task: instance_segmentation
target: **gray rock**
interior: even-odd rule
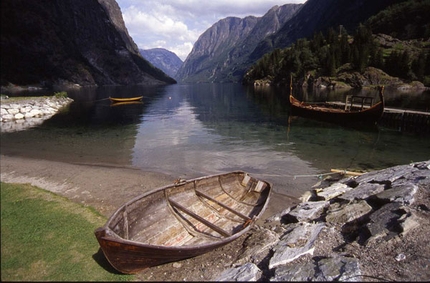
[[[315,264],[311,261],[309,262],[296,264],[287,266],[283,265],[276,268],[274,277],[271,278],[270,281],[310,281],[314,278],[315,274]]]
[[[388,203],[370,215],[370,220],[367,226],[371,236],[367,241],[367,242],[375,240],[379,238],[383,237],[388,240],[390,238],[396,235],[400,232],[400,228],[398,220],[401,216],[401,212],[399,212],[401,205],[398,203]]]
[[[337,256],[339,257],[332,257],[323,259],[317,262],[318,269],[316,268],[317,271],[312,281],[345,281],[354,282],[361,281],[361,272],[360,267],[359,260],[355,258],[349,257]]]
[[[410,213],[403,214],[399,219],[399,223],[402,230],[401,235],[404,236],[412,230],[420,226],[420,220],[418,216],[413,212],[408,212]]]
[[[297,225],[294,230],[284,235],[275,247],[274,249],[274,253],[269,263],[269,270],[283,264],[290,262],[306,254],[313,254],[314,248],[314,243],[317,238],[319,233],[326,226],[321,223],[317,224],[303,223],[303,225]]]
[[[275,271],[274,277],[271,278],[270,281],[349,281],[347,282],[361,281],[361,271],[358,259],[340,256],[335,257],[331,257],[302,263],[279,266]]]
[[[288,214],[294,217],[299,221],[304,222],[311,222],[316,220],[320,218],[325,211],[325,209],[329,207],[330,205],[329,201],[313,201],[315,202],[309,201],[311,202],[306,202],[298,204],[295,208],[291,210]]]
[[[355,200],[362,200],[366,199],[370,196],[384,191],[385,187],[385,185],[376,183],[360,183],[357,187],[352,190],[346,192],[342,195],[338,197],[341,199],[350,201]]]
[[[391,183],[416,170],[419,170],[414,168],[414,165],[401,165],[393,167],[392,167],[385,169],[368,173],[358,177],[355,182],[362,183],[367,183],[371,182],[382,183]]]
[[[321,197],[326,200],[329,200],[338,196],[352,189],[353,188],[346,185],[347,184],[339,183],[335,183],[330,186],[318,192],[317,193],[318,197]]]
[[[364,200],[355,201],[350,203],[344,204],[334,203],[330,205],[329,210],[326,217],[326,221],[330,223],[336,223],[345,224],[354,221],[358,220],[372,211],[372,207]]]
[[[418,189],[417,185],[409,183],[405,183],[407,184],[403,184],[395,186],[390,189],[384,191],[380,193],[375,195],[376,198],[381,200],[393,202],[398,202],[404,204],[412,204],[414,201],[414,196]]]
[[[257,264],[259,264],[263,259],[267,257],[271,249],[279,240],[279,235],[272,231],[263,228],[258,230],[254,232],[244,241],[242,253],[240,254],[234,264],[235,266],[243,264],[247,262],[251,262]]]
[[[214,281],[255,281],[259,280],[262,274],[262,272],[255,264],[251,263],[247,263],[237,268],[231,268],[224,271],[221,275],[217,277]]]

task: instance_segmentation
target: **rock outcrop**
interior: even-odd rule
[[[67,97],[57,97],[53,96],[51,97],[44,97],[24,99],[18,101],[8,102],[8,99],[2,97],[1,104],[0,120],[1,126],[1,133],[25,130],[39,125],[69,105],[73,100]]]
[[[245,240],[243,251],[230,268],[213,280],[222,281],[268,281],[366,281],[370,280],[409,281],[428,281],[430,277],[428,262],[430,254],[430,240],[427,235],[430,222],[430,160],[390,168],[340,180],[335,183],[324,181],[314,186],[313,192],[302,203],[268,219],[264,226],[256,226],[252,234]]]

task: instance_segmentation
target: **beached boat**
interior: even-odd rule
[[[143,96],[138,96],[138,97],[122,98],[118,98],[110,97],[108,98],[112,101],[110,102],[133,102],[142,100]]]
[[[179,180],[173,184],[152,190],[129,201],[119,208],[109,219],[104,226],[95,230],[95,235],[106,258],[115,269],[123,273],[130,274],[136,273],[146,268],[170,262],[177,261],[201,255],[231,242],[247,232],[255,222],[264,212],[268,204],[272,187],[270,183],[257,179],[242,171],[235,171],[229,173],[207,176],[189,180]]]
[[[347,125],[362,124],[375,124],[383,114],[384,110],[384,99],[383,92],[384,88],[382,85],[379,89],[379,101],[373,105],[373,98],[366,96],[353,96],[347,97],[345,104],[341,106],[331,103],[308,103],[300,101],[291,94],[289,98],[290,100],[292,116],[299,116],[321,121]]]

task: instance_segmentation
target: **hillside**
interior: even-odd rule
[[[245,71],[255,61],[250,61],[248,57],[260,41],[268,35],[277,31],[287,20],[293,16],[302,5],[300,4],[289,4],[281,6],[276,6],[271,9],[262,17],[249,16],[243,19],[232,17],[226,18],[219,21],[201,35],[194,45],[193,49],[178,72],[178,79],[185,82],[235,82],[240,81]]]
[[[56,85],[65,86],[148,84],[167,84],[176,83],[173,79],[151,65],[140,55],[136,45],[128,34],[123,21],[121,11],[115,0],[1,0],[1,85],[36,85],[46,87],[52,87]]]
[[[153,65],[171,77],[176,79],[176,75],[180,67],[182,66],[183,62],[176,54],[168,50],[161,48],[154,48],[152,49],[143,50],[141,49],[139,50],[141,55]]]
[[[397,4],[385,9],[373,16],[351,34],[344,29],[337,30],[331,27],[326,33],[315,33],[313,37],[299,39],[288,48],[278,49],[265,55],[255,64],[248,71],[244,77],[244,83],[263,84],[288,84],[291,74],[299,84],[317,87],[352,87],[359,88],[370,85],[383,84],[398,88],[422,88],[430,85],[430,44],[428,40],[429,24],[423,25],[421,18],[425,18],[430,8],[430,1],[411,1]],[[408,25],[402,19],[406,16],[411,18]],[[393,19],[398,19],[402,24],[398,25],[393,23]],[[396,38],[390,35],[401,35],[403,40]],[[384,31],[390,34],[374,33]],[[388,27],[384,30],[385,23]]]
[[[257,47],[251,58],[258,59],[268,52],[272,51],[277,48],[283,48],[287,47],[293,43],[298,39],[311,37],[314,33],[321,32],[325,32],[330,28],[337,28],[341,27],[350,33],[354,32],[358,25],[385,8],[393,4],[404,1],[402,0],[351,0],[347,1],[329,0],[307,0],[301,10],[276,33],[264,39]]]
[[[357,28],[359,24],[392,4],[404,2],[406,0],[354,0],[348,1],[326,0],[309,0],[302,4],[287,4],[280,7],[276,6],[271,9],[262,18],[255,18],[254,26],[247,30],[243,30],[238,38],[228,32],[242,29],[246,18],[229,21],[228,29],[224,31],[220,28],[228,19],[223,19],[215,24],[204,33],[195,44],[192,51],[178,73],[178,79],[187,82],[240,82],[247,69],[258,61],[264,55],[276,49],[286,48],[299,39],[313,36],[316,32],[325,31],[331,27],[344,30],[351,33]],[[220,38],[226,40],[231,44],[219,44]]]

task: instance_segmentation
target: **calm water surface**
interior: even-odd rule
[[[321,175],[329,172],[332,168],[350,170],[370,170],[430,159],[430,142],[426,139],[399,133],[393,130],[379,128],[371,131],[356,130],[289,116],[287,89],[267,87],[257,88],[233,84],[201,84],[197,85],[176,85],[157,87],[117,87],[87,88],[67,92],[74,100],[68,112],[56,115],[39,127],[21,132],[2,134],[1,153],[85,164],[108,164],[118,166],[131,166],[153,171],[166,173],[177,177],[190,178],[233,170],[244,170],[272,182],[276,192],[297,197],[318,181]],[[430,103],[429,94],[407,94],[386,92],[387,106],[403,107],[425,111]],[[296,93],[299,97],[308,100],[342,100],[349,93],[323,92],[314,94]],[[130,97],[144,95],[142,104],[112,105],[107,97]],[[378,95],[370,90],[370,95]]]

